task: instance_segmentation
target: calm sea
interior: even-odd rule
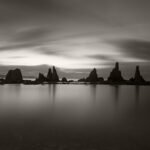
[[[124,150],[128,149],[135,150],[139,149],[144,150],[150,149],[150,87],[146,86],[121,86],[99,85],[68,85],[58,84],[56,85],[1,85],[0,88],[0,149],[5,150],[5,149],[9,150],[22,150],[31,149],[39,150],[60,149],[65,150],[69,149],[76,150],[74,149],[89,150],[101,149],[116,150]]]

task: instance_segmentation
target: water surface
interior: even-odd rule
[[[59,84],[55,85],[6,85],[0,86],[0,149],[39,149],[43,150],[52,149],[112,149],[118,150],[119,149],[150,149],[149,138],[150,140],[150,87],[144,86],[121,86],[99,85],[68,85]]]

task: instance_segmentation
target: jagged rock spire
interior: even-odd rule
[[[140,70],[139,66],[136,66],[136,69],[134,78],[140,77],[141,76],[140,71]]]
[[[116,62],[115,67],[116,70],[119,70],[119,64],[120,63]]]
[[[96,69],[94,68],[90,73],[86,80],[88,82],[97,82],[98,81],[98,77]]]
[[[143,77],[141,75],[139,66],[136,66],[136,69],[134,79],[135,82],[144,82],[145,81]]]
[[[41,73],[40,72],[36,81],[41,82],[41,83],[46,81],[46,80],[45,76]]]
[[[116,82],[120,82],[124,80],[122,76],[122,74],[120,70],[119,69],[119,64],[120,63],[116,62],[115,67],[110,74],[109,78],[108,76],[108,81]]]
[[[58,78],[57,72],[54,66],[53,67],[52,80],[54,82],[58,82],[59,80],[59,76]]]
[[[52,81],[52,73],[51,68],[49,68],[47,76],[48,81]]]

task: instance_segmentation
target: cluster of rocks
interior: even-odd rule
[[[37,79],[34,80],[36,81],[28,80],[23,80],[23,77],[20,69],[9,70],[7,74],[6,75],[5,79],[1,79],[0,82],[2,84],[18,84],[22,83],[27,84],[37,84],[45,82],[59,82],[59,77],[55,68],[54,66],[52,69],[52,72],[50,68],[48,71],[47,77],[43,76],[45,75],[41,73],[40,72]],[[66,78],[65,82],[67,80]]]
[[[48,73],[46,78],[44,75],[45,74],[39,73],[38,79],[37,77],[36,82],[42,83],[45,82],[59,82],[59,78],[56,70],[54,66],[51,71],[51,68],[49,68]]]
[[[119,69],[119,64],[120,63],[116,62],[115,66],[110,73],[110,74],[107,80],[105,82],[103,78],[104,77],[98,77],[97,72],[95,68],[92,70],[87,78],[83,78],[78,80],[80,82],[87,82],[96,83],[94,82],[98,83],[113,84],[146,84],[146,82],[142,76],[140,72],[139,66],[136,66],[136,69],[134,77],[129,80],[125,80],[122,75],[122,73]]]
[[[50,68],[47,75],[47,80],[50,82],[58,82],[59,80],[59,78],[56,70],[54,66],[53,69],[53,73]]]
[[[119,65],[118,61],[115,65],[115,66],[110,73],[110,74],[107,80],[103,80],[105,79],[102,77],[98,77],[97,71],[95,68],[90,72],[88,77],[87,78],[83,78],[79,80],[78,81],[78,82],[91,83],[95,83],[112,84],[132,84],[136,85],[143,84],[150,84],[150,82],[145,81],[145,80],[142,75],[141,75],[139,66],[136,66],[135,76],[128,80],[125,80],[122,75],[122,73],[119,69]],[[33,81],[29,80],[23,80],[23,77],[20,69],[10,70],[8,72],[5,79],[1,79],[0,82],[1,84],[5,84],[5,83],[9,84],[13,84],[15,83],[20,84],[18,83],[31,84],[40,84],[45,82],[50,83],[54,83],[58,82],[67,83],[74,82],[71,80],[68,81],[67,78],[63,77],[62,80],[59,80],[59,76],[58,75],[55,67],[51,68],[53,69],[49,68],[47,75],[48,76],[44,76],[44,74],[40,73],[39,72],[38,78]]]
[[[103,77],[98,77],[97,72],[98,71],[94,68],[90,73],[89,76],[84,80],[87,82],[103,82],[104,81]]]

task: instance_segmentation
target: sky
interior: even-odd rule
[[[150,78],[150,19],[150,0],[12,0],[0,0],[0,73],[3,74],[8,71],[9,68],[18,67],[22,68],[25,75],[29,76],[36,75],[38,71],[42,71],[46,72],[47,67],[55,65],[62,73],[62,76],[67,74],[68,77],[74,78],[82,76],[84,74],[86,77],[87,72],[94,67],[98,69],[98,73],[106,77],[116,61],[119,61],[125,76],[128,77],[132,75],[135,69],[135,65],[140,65],[143,74],[145,78]]]

